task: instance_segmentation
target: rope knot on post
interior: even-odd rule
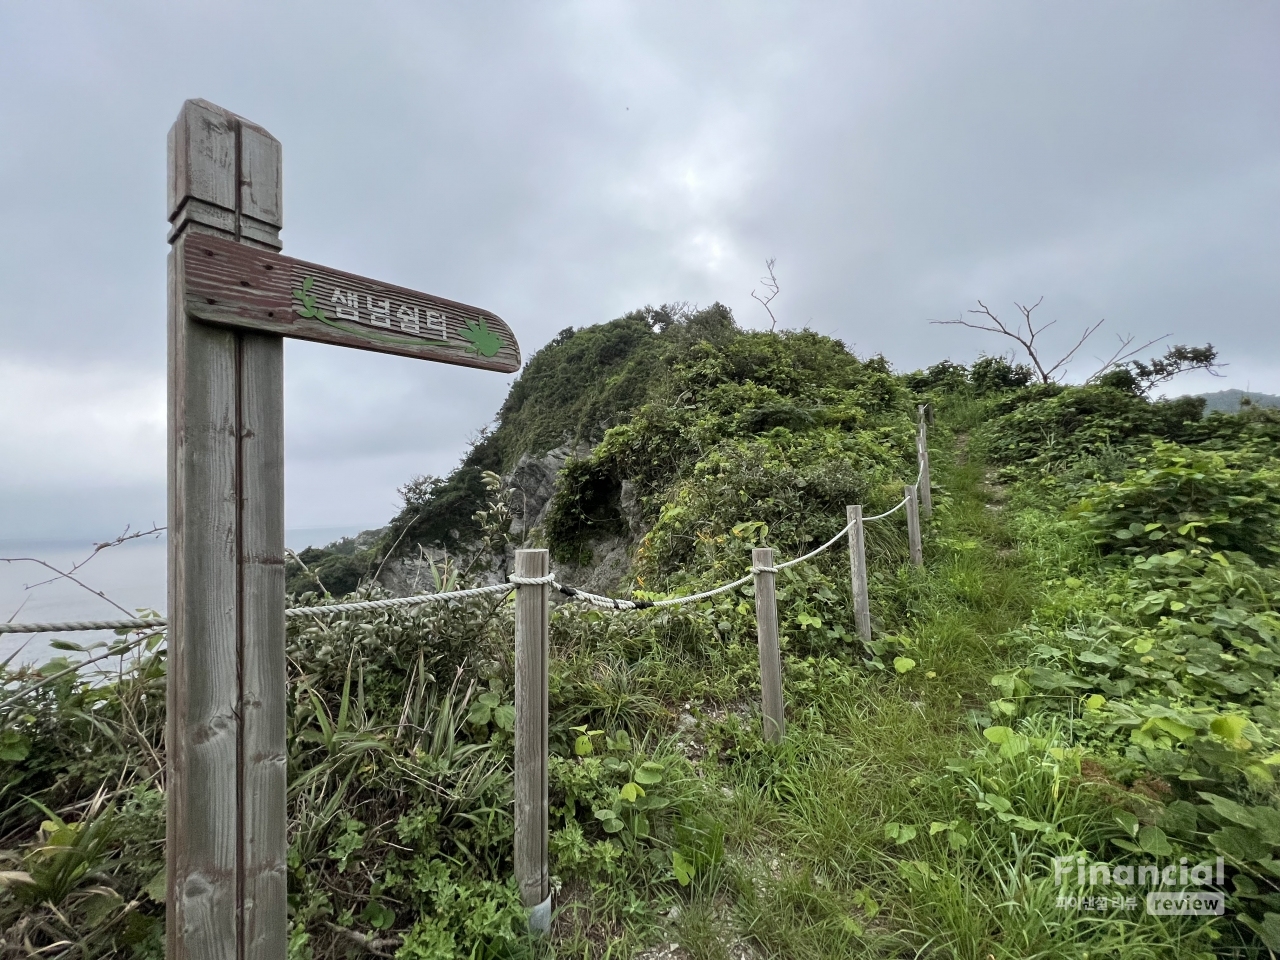
[[[560,587],[556,582],[553,575],[549,574],[543,576],[533,577],[529,577],[513,574],[508,576],[508,581],[513,584],[520,586],[554,585]]]

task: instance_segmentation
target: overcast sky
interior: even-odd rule
[[[489,308],[509,322],[528,356],[564,327],[600,323],[646,303],[724,301],[747,328],[768,325],[751,295],[768,257],[777,258],[779,326],[820,330],[905,369],[1005,349],[996,337],[927,323],[959,316],[980,297],[1003,315],[1041,296],[1060,339],[1105,316],[1108,323],[1072,373],[1078,380],[1118,333],[1216,345],[1229,365],[1225,380],[1186,379],[1186,390],[1238,387],[1280,392],[1280,2],[652,3],[34,3],[0,0],[0,538],[104,535],[164,517],[165,135],[186,97],[205,97],[264,126],[284,143],[285,253]],[[502,401],[512,377],[296,342],[286,348],[288,526],[381,525],[397,507],[396,487],[417,473],[446,473]]]

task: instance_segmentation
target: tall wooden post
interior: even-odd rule
[[[283,462],[283,358],[282,337],[208,325],[191,318],[185,306],[183,246],[211,234],[251,247],[279,250],[282,221],[280,144],[265,130],[204,100],[187,101],[169,134],[168,212],[171,223],[168,280],[168,512],[169,594],[167,754],[167,957],[171,960],[279,960],[286,948],[286,788]]]
[[[920,523],[918,508],[917,489],[915,485],[905,485],[905,491],[908,537],[909,543],[910,561],[913,566],[919,567],[923,565]]]
[[[783,703],[780,648],[776,602],[776,573],[774,569],[774,551],[770,548],[754,548],[752,554],[758,634],[762,695],[763,730],[765,739],[774,742],[781,742],[785,734],[785,715]]]
[[[917,445],[919,473],[919,492],[921,513],[923,517],[928,518],[932,516],[932,502],[930,468],[927,433],[927,426],[930,419],[929,409],[927,405],[920,405],[918,409],[919,415],[917,433]]]
[[[865,530],[861,505],[847,506],[848,532],[848,544],[857,633],[865,643],[872,639],[867,572],[865,553]]]
[[[514,867],[523,905],[531,910],[530,930],[546,934],[550,927],[550,892],[548,862],[548,711],[549,585],[517,585],[515,628],[515,701],[516,717],[515,740],[515,834]],[[539,578],[549,574],[549,552],[544,549],[516,550],[515,575],[519,578]]]

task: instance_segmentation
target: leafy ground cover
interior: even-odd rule
[[[616,613],[562,604],[552,616],[551,847],[556,913],[550,940],[530,941],[511,876],[512,612],[504,599],[291,623],[289,638],[290,957],[316,957],[801,957],[1207,957],[1275,945],[1280,929],[1280,818],[1273,787],[1277,742],[1276,449],[1280,420],[1264,412],[1200,420],[1196,404],[1153,404],[1123,389],[1030,387],[1019,369],[989,357],[971,370],[948,364],[906,378],[815,333],[741,334],[717,314],[664,311],[553,344],[563,357],[612,369],[617,393],[569,378],[545,357],[536,377],[573,410],[565,429],[600,442],[565,472],[546,527],[546,546],[570,559],[618,520],[617,489],[633,485],[647,532],[634,553],[634,591],[653,598],[738,578],[756,545],[801,554],[840,530],[847,502],[884,510],[914,476],[914,404],[932,399],[936,514],[926,525],[926,569],[910,569],[897,519],[869,528],[875,641],[865,650],[854,635],[847,558],[839,548],[779,576],[788,736],[779,746],[761,739],[753,603],[749,588],[685,608]],[[0,731],[3,949],[11,956],[161,956],[163,937],[163,647],[156,637],[113,675],[88,682],[56,663],[11,671]],[[1107,883],[1126,867],[1221,858],[1229,903],[1226,917],[1148,916],[1138,884]],[[471,535],[500,544],[508,526],[490,475],[508,451],[449,488],[426,483],[419,506],[451,518],[471,498]],[[527,384],[504,420],[544,445],[558,438],[544,394]],[[460,582],[448,563],[435,570],[438,589]],[[633,351],[658,339],[669,346],[641,362]]]

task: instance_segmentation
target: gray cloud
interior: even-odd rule
[[[646,302],[723,300],[750,327],[768,320],[749,295],[766,257],[777,256],[782,292],[775,305],[784,327],[811,326],[907,368],[1004,348],[999,341],[926,321],[957,316],[979,296],[1002,311],[1044,294],[1043,317],[1058,320],[1062,337],[1103,316],[1114,331],[1217,344],[1231,365],[1226,384],[1280,393],[1280,344],[1271,333],[1280,303],[1280,71],[1276,70],[1280,7],[1257,0],[1224,7],[1190,3],[627,4],[111,4],[8,5],[0,13],[0,176],[6,189],[0,244],[1,387],[0,534],[110,528],[163,513],[162,403],[164,351],[164,136],[184,97],[204,96],[263,124],[285,143],[286,252],[491,308],[512,323],[528,355],[563,327],[603,321]],[[395,487],[416,472],[444,473],[497,408],[511,378],[293,343],[287,353],[289,524],[381,523],[395,506]]]

